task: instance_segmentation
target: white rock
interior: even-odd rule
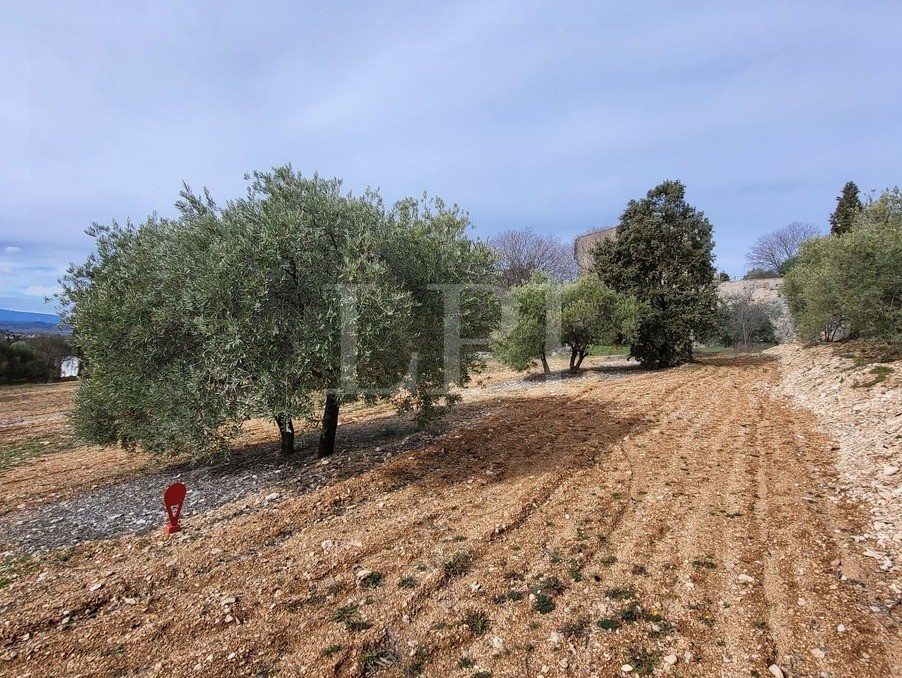
[[[752,577],[748,575],[743,573],[738,576],[737,579],[740,583],[754,583],[755,579]]]
[[[364,568],[360,568],[356,573],[356,578],[358,581],[363,579],[367,577],[373,573],[369,570]]]
[[[492,641],[493,648],[499,653],[503,653],[505,650],[505,646],[501,637],[495,636]]]
[[[334,548],[336,544],[334,540],[325,540],[321,542],[320,546],[323,551],[326,552]]]
[[[228,596],[221,599],[221,604],[224,606],[231,605],[235,603],[236,602],[236,598],[232,596]]]
[[[559,666],[564,669],[568,668],[569,664],[568,660],[566,658],[559,660]]]
[[[826,653],[823,649],[819,648],[812,648],[810,653],[818,659],[823,659],[826,657]]]
[[[668,664],[673,665],[677,663],[678,659],[677,655],[675,654],[670,654],[663,657],[664,662]]]
[[[272,501],[276,500],[280,497],[280,493],[274,492],[269,494],[265,497],[265,501]]]
[[[883,468],[883,474],[886,476],[891,476],[895,474],[899,471],[899,467],[897,466],[888,465]]]
[[[625,664],[621,666],[621,671],[625,673],[629,673],[633,671],[633,667],[629,664]]]
[[[771,674],[776,678],[785,678],[784,674],[781,668],[775,664],[771,664],[768,669]]]
[[[99,582],[92,585],[89,590],[93,592],[98,590],[102,588],[104,584]]]
[[[844,633],[846,632],[846,628],[843,624],[839,624],[836,629],[837,633]]]
[[[236,657],[237,656],[235,652],[231,652],[227,657],[227,660],[230,661],[234,660]]]
[[[549,639],[552,644],[556,645],[560,644],[562,640],[562,636],[557,632],[552,632]]]

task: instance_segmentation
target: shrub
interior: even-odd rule
[[[799,335],[806,340],[832,340],[847,336],[894,344],[902,344],[902,193],[896,188],[885,192],[856,217],[854,228],[838,236],[818,238],[807,242],[802,247],[796,267],[786,276],[784,292]]]

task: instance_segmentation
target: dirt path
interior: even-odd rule
[[[629,663],[633,672],[691,676],[765,676],[774,662],[789,676],[902,676],[898,574],[881,572],[856,536],[868,514],[838,498],[830,440],[813,432],[812,417],[769,394],[777,378],[776,364],[761,358],[719,361],[616,381],[572,381],[495,397],[448,433],[366,470],[287,501],[226,506],[189,519],[181,538],[165,542],[156,533],[100,542],[33,560],[30,573],[0,591],[0,670],[34,675],[124,673],[223,675],[397,675],[472,676],[480,670],[496,676],[616,676]]]

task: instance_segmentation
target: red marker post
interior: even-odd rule
[[[169,519],[169,524],[164,527],[163,533],[168,535],[181,531],[179,520],[186,494],[186,487],[182,482],[178,482],[171,485],[164,493],[164,503]]]

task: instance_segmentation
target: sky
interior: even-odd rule
[[[854,180],[865,193],[902,183],[902,41],[898,39],[902,2],[866,2],[535,2],[528,0],[478,0],[462,2],[197,2],[192,1],[32,3],[0,2],[0,308],[52,312],[44,302],[70,262],[82,262],[94,248],[84,230],[93,223],[140,221],[153,212],[171,217],[183,180],[197,190],[206,185],[220,203],[245,192],[245,173],[291,163],[306,174],[338,175],[353,192],[378,186],[387,202],[426,191],[468,210],[477,238],[524,226],[569,240],[588,229],[615,224],[627,203],[668,178],[685,182],[688,201],[705,213],[714,226],[717,268],[736,276],[746,272],[745,254],[758,237],[794,221],[817,223],[824,231],[844,182]]]

